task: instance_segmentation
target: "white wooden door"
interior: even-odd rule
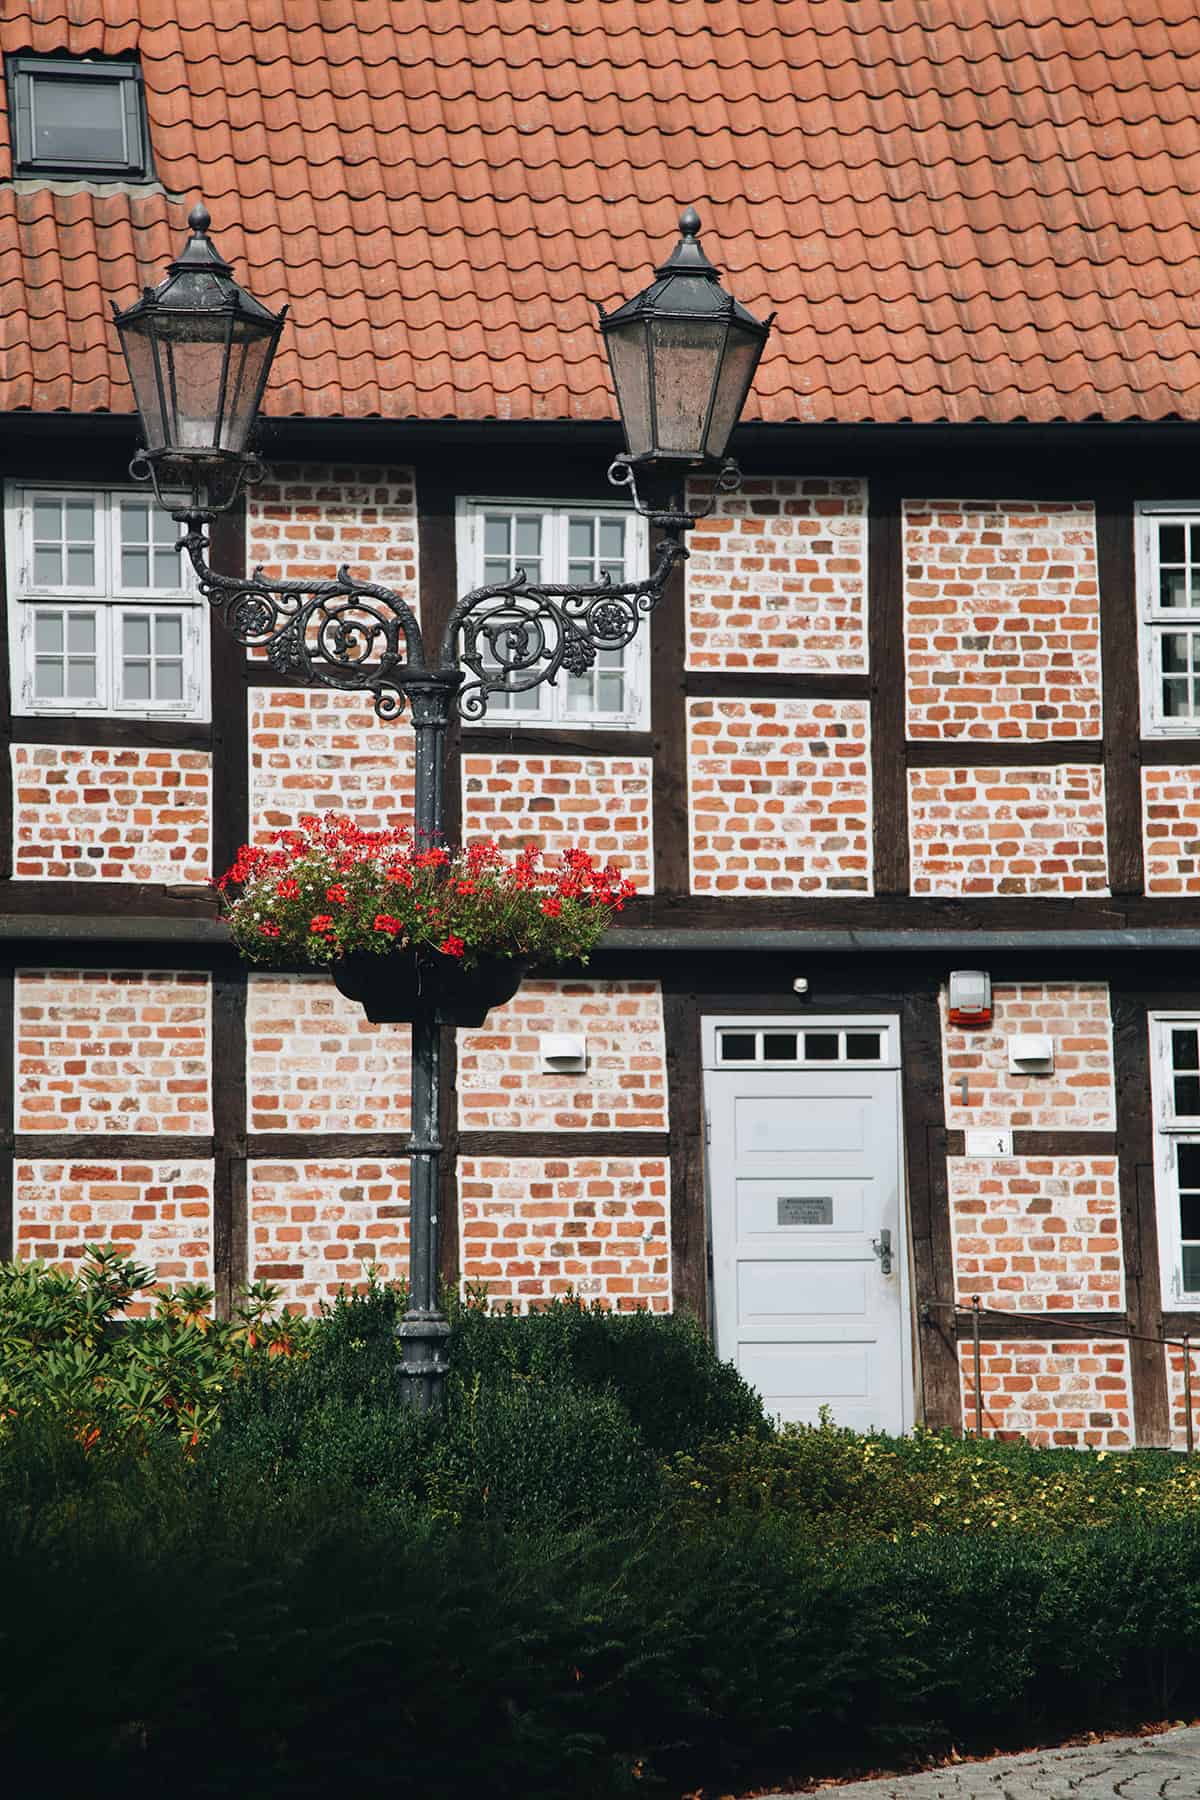
[[[768,1030],[710,1022],[705,1080],[716,1346],[760,1393],[769,1412],[785,1421],[815,1422],[824,1404],[839,1425],[902,1432],[910,1422],[911,1360],[906,1339],[906,1225],[902,1202],[899,1068],[895,1067],[895,1022],[806,1021],[800,1026],[772,1021]],[[789,1035],[797,1048],[790,1067],[762,1057],[763,1045],[787,1046]],[[878,1056],[847,1061],[847,1046],[871,1049],[870,1031],[877,1033]],[[753,1035],[756,1057],[721,1057],[724,1043],[746,1051]],[[821,1063],[806,1057],[809,1045],[820,1051]]]

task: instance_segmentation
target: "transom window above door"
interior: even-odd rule
[[[115,716],[196,718],[207,716],[207,617],[177,546],[178,526],[145,496],[120,490],[60,489],[27,486],[10,491],[7,510],[12,657],[14,710],[23,713],[88,713]]]
[[[1185,504],[1152,503],[1139,506],[1137,517],[1138,583],[1142,681],[1142,729],[1146,736],[1194,735],[1200,732],[1200,502]]]
[[[835,1021],[815,1021],[799,1025],[794,1021],[717,1024],[714,1029],[715,1066],[753,1068],[819,1068],[891,1066],[895,1063],[894,1026],[868,1019],[860,1023],[846,1019]]]
[[[608,578],[614,585],[640,578],[648,568],[644,519],[622,508],[477,500],[460,502],[458,522],[459,591],[506,583],[523,572],[528,583],[598,583]],[[648,723],[648,620],[643,620],[633,643],[598,649],[595,664],[582,676],[560,672],[555,682],[522,689],[514,678],[512,689],[491,692],[482,725],[642,727]],[[514,609],[512,632],[523,631],[519,613]]]

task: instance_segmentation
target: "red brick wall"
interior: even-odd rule
[[[1112,1450],[1131,1447],[1133,1440],[1132,1404],[1127,1347],[1123,1342],[1105,1339],[1078,1341],[999,1340],[989,1336],[981,1342],[981,1385],[984,1436],[1026,1437],[1038,1444]],[[963,1394],[963,1429],[975,1430],[975,1392],[973,1346],[969,1340],[959,1344]]]
[[[249,700],[250,778],[250,814],[252,837],[256,842],[270,842],[281,829],[295,826],[301,814],[349,813],[364,830],[411,827],[413,814],[413,734],[407,717],[387,724],[379,720],[368,696],[319,690],[251,688]]]
[[[707,894],[757,894],[870,893],[872,885],[868,708],[865,702],[836,700],[691,699],[688,703],[691,892]]]
[[[1169,1346],[1165,1349],[1169,1403],[1169,1447],[1177,1451],[1187,1450],[1187,1410],[1184,1371],[1184,1353],[1182,1347]],[[1200,1447],[1200,1330],[1198,1330],[1191,1353],[1191,1374],[1193,1433],[1193,1444]]]
[[[919,895],[1022,895],[1107,893],[1107,876],[1103,771],[1096,765],[1008,768],[921,768],[908,770],[913,893]]]
[[[202,751],[20,744],[12,746],[14,797],[14,875],[19,879],[114,880],[141,883],[204,883],[210,877],[210,756]]]
[[[1142,771],[1143,821],[1146,893],[1159,896],[1200,893],[1200,768],[1186,765],[1174,767],[1144,767]]]
[[[483,1029],[461,1031],[458,1046],[459,1126],[475,1131],[667,1130],[666,1078],[661,995],[657,982],[528,981],[512,1001],[492,1013]],[[548,1072],[541,1070],[538,1039],[542,1034],[564,1032],[586,1036],[588,1065],[583,1074]]]
[[[1093,505],[1068,502],[907,500],[903,511],[908,732],[911,738],[1043,739],[1099,737],[1101,729],[1099,594]]]
[[[175,1135],[211,1132],[209,983],[206,974],[55,970],[18,972],[15,991],[16,1130],[23,1132],[143,1132]]]
[[[690,537],[687,573],[687,665],[692,668],[861,672],[866,670],[865,603],[866,573],[866,483],[854,478],[745,478],[736,494],[719,498],[714,516],[701,520]]]
[[[950,1157],[948,1171],[956,1298],[965,1306],[977,1295],[986,1310],[1119,1310],[1123,1304],[1123,1267],[1116,1158],[1012,1158],[984,1160]]]
[[[670,1310],[669,1169],[665,1158],[496,1159],[464,1157],[459,1164],[461,1270],[466,1283],[484,1285],[493,1302],[511,1300],[524,1310],[570,1292],[624,1311],[644,1306],[654,1311]]]
[[[948,1024],[945,991],[942,996],[943,1053],[947,1124],[950,1129],[990,1126],[1044,1130],[1111,1130],[1115,1125],[1115,1095],[1108,990],[1104,984],[1064,983],[1000,984],[993,988],[993,1025],[985,1030],[968,1030]],[[1050,1076],[1008,1073],[1008,1039],[1012,1034],[1050,1035],[1055,1047],[1055,1070]],[[968,1101],[961,1100],[960,1077],[968,1077]]]
[[[645,894],[653,885],[653,849],[651,815],[652,766],[650,759],[545,755],[496,756],[471,753],[469,744],[463,758],[463,838],[493,837],[508,852],[536,842],[550,855],[579,845],[604,862],[614,861]]]
[[[247,1092],[249,1129],[258,1132],[307,1132],[406,1131],[409,1109],[409,1029],[399,1025],[372,1025],[366,1021],[359,1005],[342,997],[326,974],[303,976],[260,974],[249,977],[247,1007]]]
[[[407,1162],[365,1158],[340,1161],[254,1161],[249,1164],[247,1190],[250,1280],[266,1279],[281,1290],[282,1302],[289,1310],[315,1314],[321,1301],[332,1302],[341,1286],[353,1291],[364,1287],[372,1268],[381,1281],[393,1283],[408,1276],[409,1189]]]
[[[14,1173],[15,1254],[18,1258],[73,1262],[83,1257],[90,1246],[111,1242],[143,1263],[156,1267],[160,1281],[169,1286],[198,1281],[212,1283],[212,1163],[202,1160],[168,1163],[149,1160],[111,1162],[100,1156],[74,1161],[17,1161]],[[148,1303],[140,1302],[130,1312],[145,1312]]]
[[[247,492],[247,566],[262,565],[267,578],[333,577],[340,565],[348,565],[353,576],[394,589],[417,611],[418,581],[418,545],[414,476],[410,468],[369,468],[307,465],[276,467],[261,484]]]

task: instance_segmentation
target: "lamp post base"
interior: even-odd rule
[[[399,1370],[402,1401],[414,1410],[425,1413],[440,1412],[444,1409],[449,1361],[449,1342],[451,1327],[441,1311],[409,1309],[396,1329],[402,1354]]]

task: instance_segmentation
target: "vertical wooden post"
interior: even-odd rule
[[[1184,1391],[1186,1422],[1186,1437],[1187,1451],[1190,1457],[1194,1452],[1194,1424],[1192,1394],[1192,1374],[1190,1338],[1186,1332],[1182,1338]]]
[[[977,1438],[982,1438],[983,1430],[983,1419],[981,1373],[980,1312],[980,1298],[976,1294],[972,1299],[972,1308],[975,1434]]]

